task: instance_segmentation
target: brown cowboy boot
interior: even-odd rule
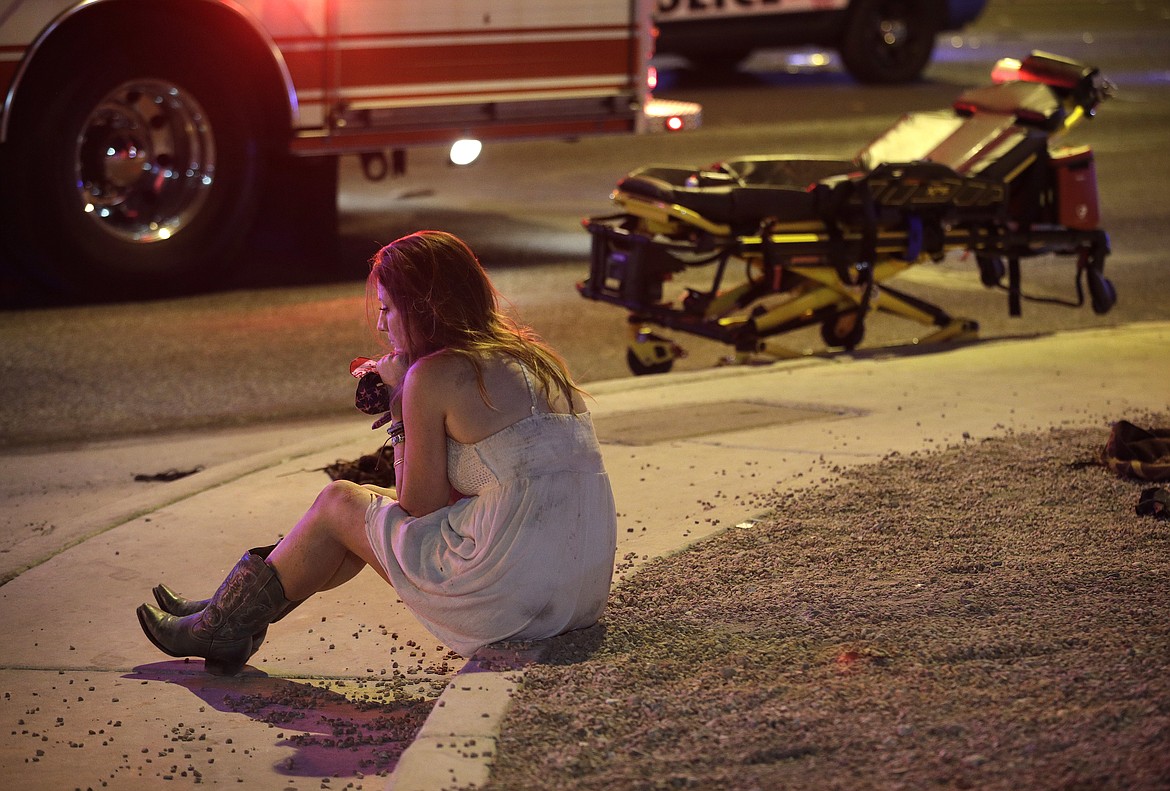
[[[184,616],[194,614],[203,610],[212,599],[192,600],[181,596],[164,584],[159,583],[152,591],[158,605],[164,612],[178,616]],[[276,544],[266,546],[250,548],[248,552],[266,560]]]
[[[156,601],[164,612],[181,617],[201,612],[211,600],[192,600],[184,598],[170,589],[164,584],[160,584],[153,589]],[[253,635],[252,655],[258,652],[266,638],[267,625]],[[280,620],[306,600],[289,602],[288,606],[280,612],[272,619],[272,624]]]
[[[145,635],[163,652],[175,657],[198,656],[205,659],[205,670],[216,675],[237,675],[253,653],[254,638],[279,614],[287,612],[291,605],[275,572],[260,555],[246,552],[202,610],[182,617],[166,613],[149,604],[142,604],[136,612]]]
[[[166,585],[161,583],[152,589],[157,604],[164,612],[178,616],[186,616],[200,612],[209,604],[210,599],[195,600],[186,598],[173,591]],[[253,636],[252,655],[258,652],[266,637],[267,625]],[[253,548],[249,552],[262,558],[266,559],[277,544]],[[304,601],[290,602],[289,606],[272,619],[273,624],[280,620]]]
[[[211,599],[194,600],[186,598],[176,593],[166,585],[160,583],[152,591],[158,605],[164,612],[178,616],[184,616],[198,613],[206,607]],[[253,636],[252,654],[254,655],[261,647],[266,637],[267,625]],[[253,548],[248,551],[265,559],[277,544]],[[289,606],[272,619],[273,624],[280,620],[304,601],[290,602]]]

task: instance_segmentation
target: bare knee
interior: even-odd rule
[[[349,521],[357,517],[364,521],[364,514],[372,499],[372,494],[362,486],[346,480],[338,480],[330,483],[320,492],[313,506],[313,510],[327,517],[333,517],[341,521]]]
[[[310,512],[312,527],[316,532],[325,534],[333,541],[343,546],[350,552],[369,562],[370,552],[368,539],[366,535],[366,517],[368,509],[375,495],[364,487],[348,481],[340,480],[328,484],[319,494]]]

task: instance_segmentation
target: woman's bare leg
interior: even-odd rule
[[[358,574],[362,569],[366,567],[367,563],[357,556],[352,553],[347,553],[346,557],[336,572],[317,592],[321,592],[334,589],[347,582]]]
[[[328,485],[301,519],[269,555],[268,562],[275,570],[288,600],[299,601],[319,591],[335,587],[352,578],[367,564],[372,566],[386,579],[367,538],[365,527],[365,514],[374,494],[366,488],[341,479]]]

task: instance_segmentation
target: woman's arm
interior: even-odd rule
[[[447,366],[435,358],[424,358],[411,366],[402,380],[401,414],[395,413],[402,422],[405,434],[404,441],[395,446],[394,459],[398,503],[412,516],[423,516],[449,504],[451,497],[451,488],[447,470],[446,393],[450,392],[450,383],[445,381]]]

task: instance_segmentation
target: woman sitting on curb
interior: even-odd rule
[[[208,673],[237,675],[265,638],[267,627],[311,595],[344,584],[368,564],[386,579],[415,616],[442,642],[464,656],[497,640],[545,638],[596,623],[606,602],[612,577],[616,538],[616,510],[591,419],[562,359],[531,332],[501,314],[498,293],[470,249],[451,234],[424,230],[389,243],[374,256],[368,286],[379,307],[378,331],[385,333],[393,350],[376,363],[378,373],[393,394],[389,432],[397,484],[395,490],[337,480],[326,487],[303,517],[277,545],[248,550],[209,600],[188,601],[161,585],[154,590],[159,607],[143,603],[136,612],[145,634],[158,648],[173,657],[203,657]]]

